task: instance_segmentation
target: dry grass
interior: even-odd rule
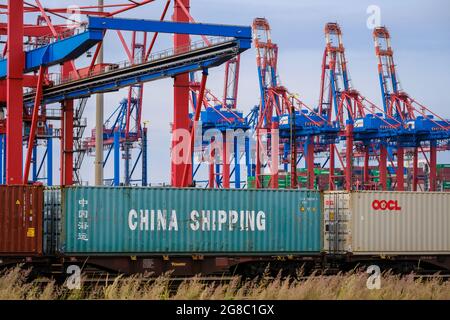
[[[253,299],[260,300],[275,299],[290,300],[313,299],[382,299],[386,300],[399,299],[450,299],[450,281],[444,281],[437,278],[427,279],[417,278],[412,275],[404,276],[399,276],[388,273],[383,274],[380,290],[370,290],[366,288],[367,274],[362,272],[354,272],[332,276],[316,276],[301,280],[285,279],[269,279],[263,276],[251,281],[243,281],[237,276],[232,281],[220,283],[204,283],[199,279],[194,277],[181,283],[176,292],[170,292],[171,282],[169,275],[162,276],[155,280],[149,280],[141,276],[119,277],[113,279],[106,285],[95,284],[90,286],[83,286],[77,290],[70,290],[64,285],[58,285],[53,282],[27,281],[30,271],[16,267],[0,274],[0,300],[7,299],[147,299],[155,300],[166,299],[209,299],[232,300]]]

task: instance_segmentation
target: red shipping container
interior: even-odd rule
[[[41,186],[0,186],[0,255],[7,255],[17,256],[30,255],[41,255],[43,251],[42,248],[43,207],[43,202],[44,188]]]

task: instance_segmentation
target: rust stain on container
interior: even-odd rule
[[[41,186],[0,186],[0,254],[17,256],[26,255],[38,255],[42,254],[42,226],[43,196],[44,188]]]

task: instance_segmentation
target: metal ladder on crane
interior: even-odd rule
[[[74,114],[74,162],[73,166],[74,180],[74,184],[81,184],[80,171],[87,149],[83,142],[83,136],[87,125],[86,118],[83,118],[83,114],[87,103],[88,97],[85,97],[80,99]]]

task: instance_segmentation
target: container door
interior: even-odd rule
[[[51,188],[46,188],[44,192],[44,230],[43,245],[45,254],[55,254],[59,245],[59,241],[61,233],[61,212],[62,208],[61,201],[61,189],[57,187],[53,187]]]
[[[0,186],[0,254],[20,256],[25,255],[38,255],[42,253],[42,228],[43,188],[31,186]]]
[[[349,194],[344,192],[329,192],[324,194],[324,250],[332,254],[338,254],[351,251],[351,216],[349,205]]]

